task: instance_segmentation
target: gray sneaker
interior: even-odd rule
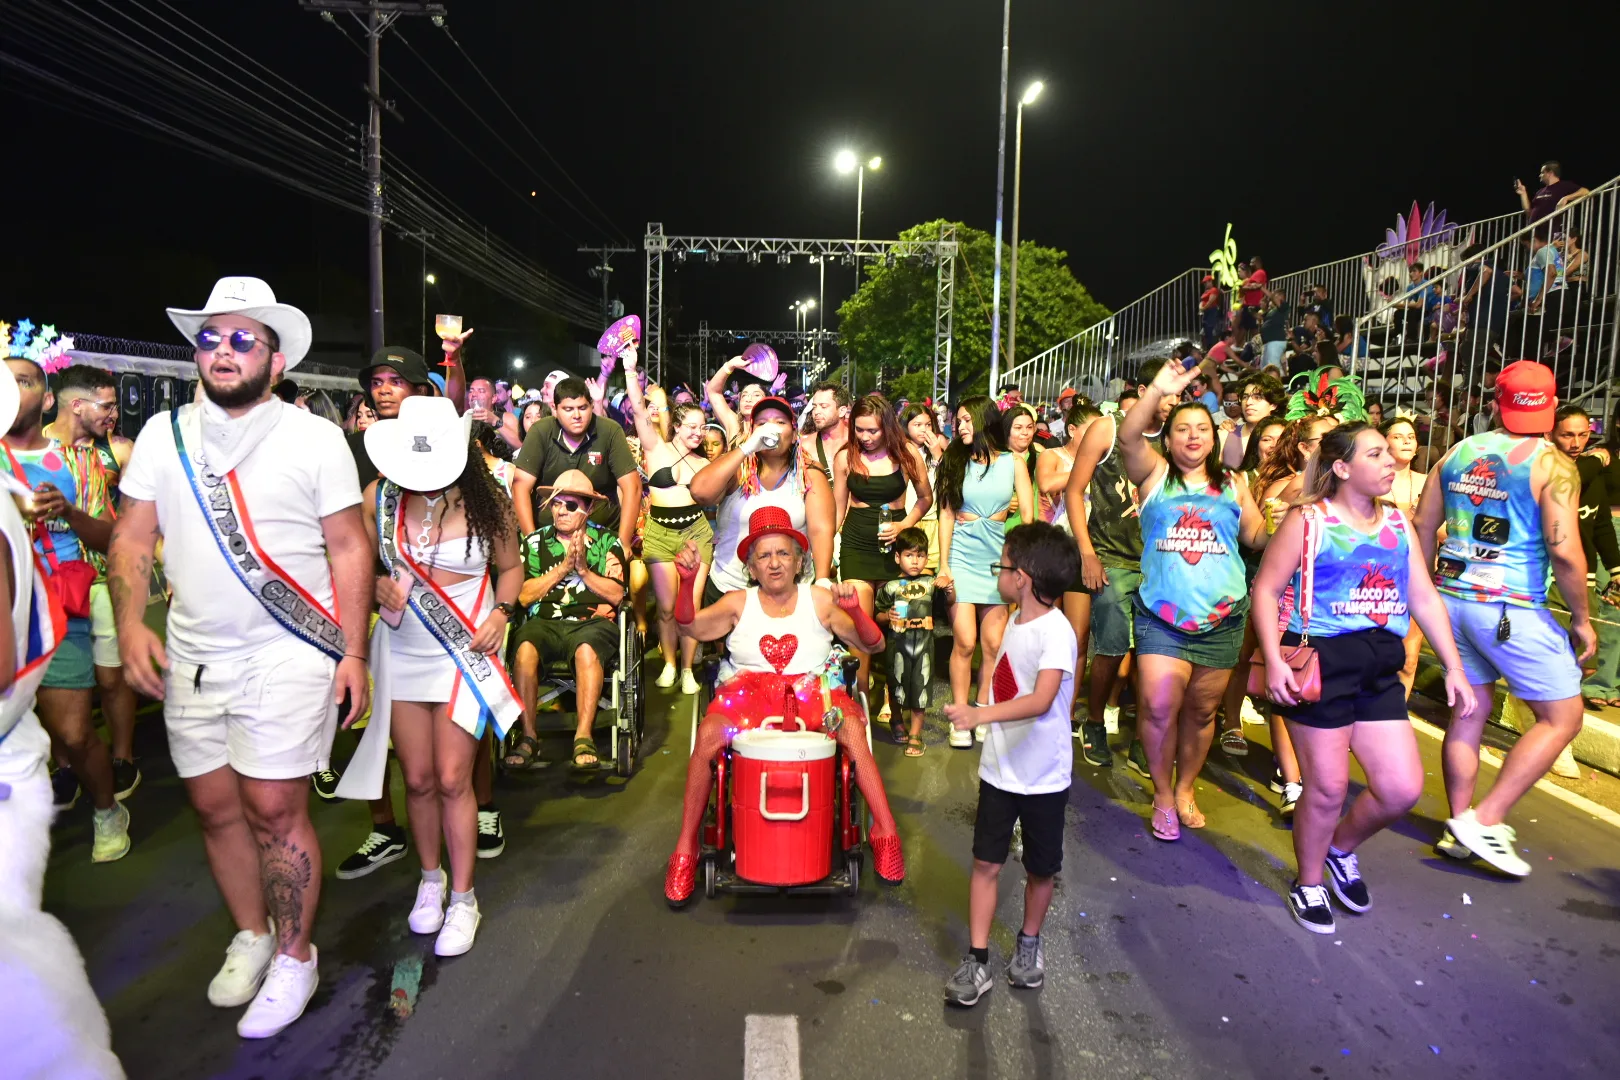
[[[993,982],[986,965],[977,961],[969,953],[948,981],[945,988],[945,998],[948,1004],[964,1007],[969,1007],[977,1003],[983,995],[992,989]]]
[[[1044,956],[1040,936],[1027,936],[1020,931],[1017,936],[1017,944],[1015,954],[1005,970],[1010,985],[1016,988],[1038,988],[1044,983]]]

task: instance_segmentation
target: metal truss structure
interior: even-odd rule
[[[666,256],[679,265],[692,257],[712,262],[735,258],[758,264],[768,260],[782,266],[796,257],[834,259],[853,265],[857,260],[880,260],[891,265],[898,259],[915,258],[936,268],[936,304],[933,353],[933,383],[935,400],[942,400],[948,392],[953,339],[954,267],[958,245],[953,227],[944,225],[937,240],[840,240],[666,235],[661,222],[650,222],[645,237],[646,262],[643,343],[645,369],[656,379],[663,379],[664,340],[663,323],[663,275]],[[786,340],[788,333],[767,332],[768,340]]]
[[[680,335],[678,340],[684,344],[697,346],[697,364],[692,368],[690,351],[687,356],[689,366],[700,381],[705,382],[713,375],[709,353],[710,342],[734,342],[749,343],[761,341],[776,345],[797,345],[797,355],[779,357],[784,364],[814,367],[821,358],[821,345],[836,344],[838,339],[835,332],[817,329],[797,330],[748,330],[714,329],[705,320],[699,322],[697,332]]]

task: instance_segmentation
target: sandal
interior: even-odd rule
[[[1230,757],[1243,757],[1248,755],[1249,750],[1247,741],[1241,729],[1231,728],[1222,731],[1219,739],[1220,749]]]
[[[1193,799],[1185,802],[1177,802],[1176,811],[1182,825],[1189,828],[1196,829],[1205,828],[1206,820]]]
[[[537,738],[520,733],[515,735],[503,759],[503,768],[510,772],[525,771],[535,768],[539,752],[539,746]]]
[[[1151,829],[1153,836],[1160,841],[1172,842],[1180,839],[1180,826],[1173,808],[1159,806],[1155,803],[1152,808]]]
[[[577,773],[587,773],[596,771],[600,765],[599,751],[593,739],[585,738],[578,738],[573,743],[570,766],[570,770]],[[589,764],[581,763],[581,758],[587,756],[593,759]]]
[[[904,756],[914,758],[923,756],[925,751],[924,742],[920,736],[913,736],[906,739],[906,748],[904,752]]]
[[[903,744],[908,743],[909,730],[903,718],[891,717],[889,721],[889,727],[892,737],[896,743]]]

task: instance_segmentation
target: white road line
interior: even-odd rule
[[[1544,778],[1536,780],[1535,787],[1549,795],[1616,828],[1620,828],[1620,814]],[[1410,713],[1409,717],[1416,730],[1438,741],[1443,740],[1445,731]],[[1480,754],[1481,760],[1499,769],[1503,762],[1502,756],[1490,748],[1481,747]]]
[[[797,1016],[749,1014],[745,1020],[745,1039],[744,1080],[800,1080],[800,1048]]]

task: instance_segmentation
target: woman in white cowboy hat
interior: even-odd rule
[[[434,951],[440,956],[459,955],[472,947],[480,917],[472,887],[477,848],[477,805],[472,789],[473,762],[486,724],[493,722],[502,737],[518,716],[517,700],[500,660],[500,650],[523,578],[516,526],[509,498],[490,474],[476,445],[470,446],[470,426],[448,399],[413,396],[402,401],[398,418],[377,421],[365,433],[366,449],[381,475],[364,493],[369,532],[390,575],[377,577],[375,595],[380,612],[371,647],[376,691],[372,722],[338,793],[372,797],[376,790],[354,791],[382,778],[380,765],[391,737],[405,780],[410,824],[424,871],[408,924],[415,933],[438,933]],[[451,867],[448,883],[440,863],[441,828]]]

